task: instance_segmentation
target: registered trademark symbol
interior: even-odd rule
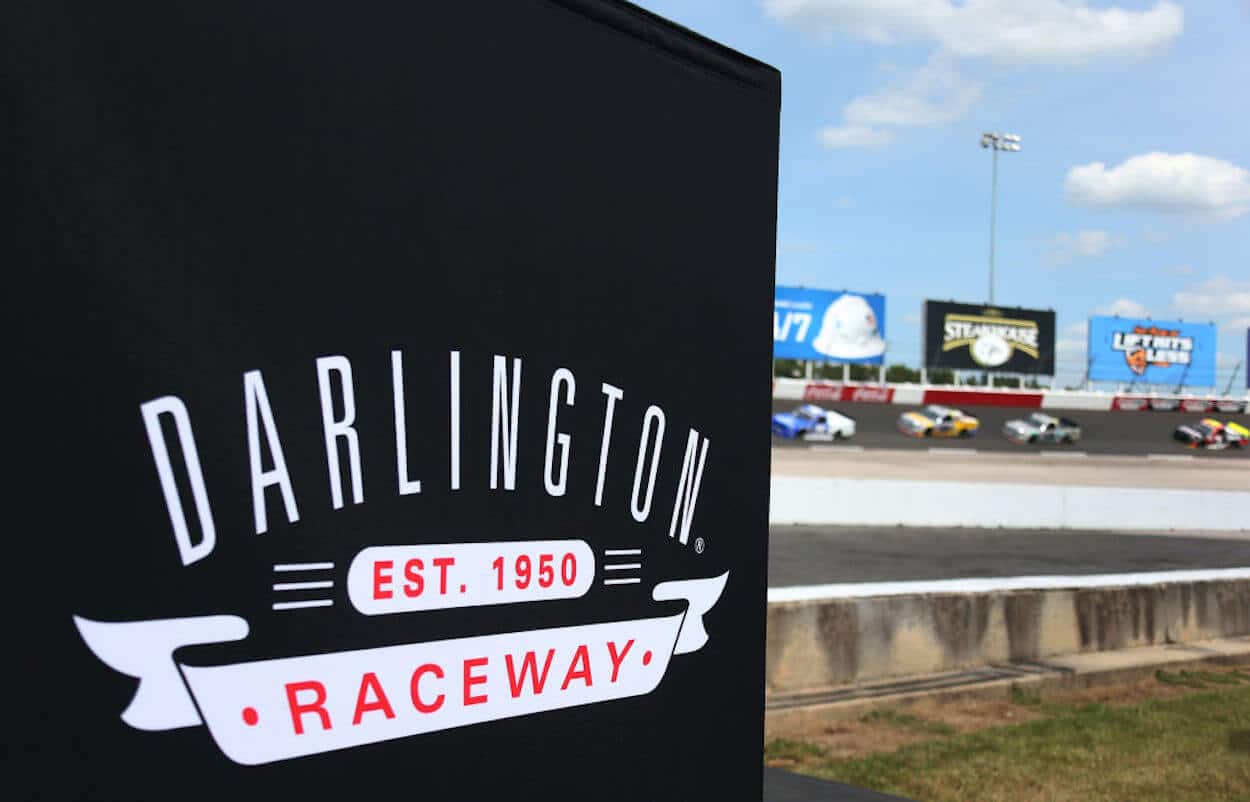
[[[696,554],[703,554],[705,547],[705,543],[703,537],[699,537],[695,539],[694,547]]]

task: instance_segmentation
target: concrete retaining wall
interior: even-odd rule
[[[1250,492],[1235,491],[924,481],[773,476],[769,523],[778,524],[816,524],[1043,528],[1250,531]]]
[[[841,685],[973,668],[1002,663],[1043,660],[1050,656],[1168,643],[1181,643],[1250,634],[1250,579],[1113,587],[820,599],[769,604],[766,682],[770,698],[816,694]]]

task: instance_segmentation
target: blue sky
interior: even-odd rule
[[[1016,0],[640,0],[639,5],[781,69],[783,79],[777,279],[781,283],[887,294],[889,361],[919,364],[919,311],[925,297],[979,302],[987,298],[991,152],[978,147],[982,131],[1012,132],[1024,138],[1022,152],[999,154],[996,303],[1055,308],[1058,317],[1060,381],[1073,382],[1083,372],[1085,320],[1096,311],[1215,322],[1219,326],[1220,390],[1244,355],[1250,318],[1250,2]],[[1236,384],[1244,387],[1244,364]]]

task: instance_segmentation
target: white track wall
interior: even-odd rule
[[[896,480],[866,480],[773,476],[769,523],[778,524],[992,527],[1029,529],[1036,528],[1238,531],[1250,531],[1250,492],[1230,491],[1179,490]]]

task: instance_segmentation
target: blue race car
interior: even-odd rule
[[[774,435],[787,439],[819,440],[828,441],[852,437],[855,433],[855,421],[849,417],[832,410],[828,410],[813,404],[806,404],[791,412],[775,413],[772,418],[772,431]]]

